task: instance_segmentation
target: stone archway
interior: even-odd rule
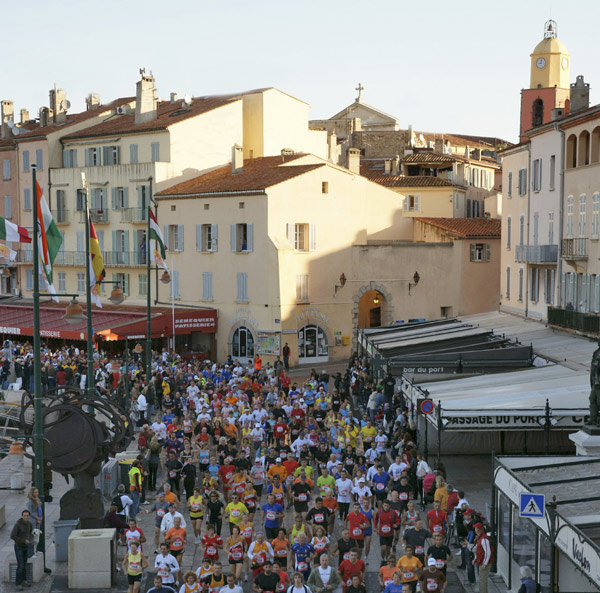
[[[384,300],[385,304],[381,311],[381,326],[387,326],[392,324],[394,319],[393,301],[392,294],[386,286],[373,281],[366,285],[361,286],[353,297],[353,308],[352,312],[353,332],[353,349],[356,351],[357,330],[359,329],[359,312],[361,299],[370,291],[375,291],[381,294]]]

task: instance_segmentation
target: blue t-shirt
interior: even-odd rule
[[[403,585],[399,584],[389,583],[385,588],[382,593],[402,593],[403,589]]]
[[[265,514],[265,528],[275,528],[279,527],[279,521],[277,517],[278,514],[283,512],[283,507],[279,503],[275,503],[271,506],[269,503],[265,503],[262,507]]]
[[[376,473],[373,475],[372,480],[374,487],[376,493],[383,493],[387,487],[390,481],[390,477],[388,473],[384,471],[382,474]]]
[[[291,550],[294,552],[295,558],[295,569],[301,572],[305,572],[310,571],[310,555],[315,552],[314,547],[310,544],[300,544],[296,543],[291,546]]]

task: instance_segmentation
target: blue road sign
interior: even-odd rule
[[[545,514],[545,494],[535,494],[527,492],[528,493],[520,493],[519,517],[536,518],[543,518]]]

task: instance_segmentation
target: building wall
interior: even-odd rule
[[[352,134],[351,141],[351,147],[360,149],[361,153],[364,158],[389,158],[397,155],[404,156],[406,150],[411,149],[411,139],[409,130],[401,130],[399,131],[356,131]]]
[[[15,145],[0,147],[0,216],[7,218],[12,222],[19,224],[18,166],[17,157],[17,153]],[[0,274],[0,294],[11,294],[14,288],[18,290],[17,279],[17,266],[15,262],[11,263],[8,259],[0,258],[0,265],[7,265],[11,273],[10,278]],[[12,244],[9,242],[3,242],[10,248],[18,250],[20,244]],[[5,172],[5,162],[8,161],[8,170]],[[10,203],[10,212],[7,212],[7,207]],[[5,173],[9,174],[5,178]]]

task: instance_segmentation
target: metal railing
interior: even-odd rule
[[[558,244],[549,244],[547,245],[517,245],[516,248],[515,261],[519,263],[536,263],[557,262],[558,258]]]
[[[120,210],[122,223],[141,224],[146,223],[148,219],[147,212],[147,208],[128,208]]]
[[[146,254],[142,252],[104,251],[102,251],[103,259],[105,267],[132,267],[145,266],[147,263]],[[59,251],[56,256],[54,263],[57,266],[63,266],[84,267],[85,263],[85,251]],[[16,262],[21,263],[33,263],[33,253],[29,250],[18,250]]]
[[[562,257],[570,259],[587,259],[588,255],[588,238],[571,238],[562,240]]]
[[[91,219],[94,224],[104,224],[108,223],[108,209],[101,210],[90,210],[90,215]],[[85,212],[80,210],[80,222],[85,223]]]
[[[54,220],[57,224],[69,224],[70,220],[69,211],[66,209],[62,208],[60,209],[52,209],[51,213]]]
[[[596,334],[600,333],[600,315],[592,313],[584,313],[573,310],[569,310],[562,308],[548,306],[548,324],[555,326],[574,330],[592,334]]]

